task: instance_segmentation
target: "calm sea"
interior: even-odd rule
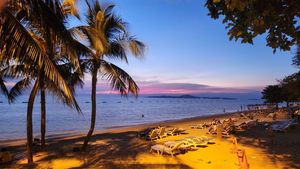
[[[179,119],[206,115],[223,113],[224,111],[229,112],[240,110],[243,105],[260,103],[263,101],[254,99],[250,97],[240,97],[235,100],[207,99],[195,99],[173,98],[150,98],[146,96],[141,96],[137,99],[132,97],[126,98],[114,95],[97,95],[97,114],[96,129],[100,130],[112,127],[132,125]],[[86,132],[89,128],[90,114],[91,110],[90,95],[86,94],[77,95],[77,99],[83,112],[83,115],[79,114],[75,111],[59,103],[56,99],[51,96],[47,97],[46,105],[47,115],[47,135],[59,133],[82,132]],[[26,134],[26,124],[27,96],[20,96],[14,104],[7,104],[7,102],[2,96],[0,106],[0,140],[9,139],[25,138]],[[37,96],[33,116],[33,123],[34,133],[38,136],[40,127],[40,100]]]

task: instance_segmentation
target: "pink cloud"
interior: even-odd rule
[[[252,87],[240,88],[236,88],[218,87],[201,84],[185,83],[162,83],[158,81],[138,81],[137,83],[140,89],[140,94],[191,94],[212,93],[244,93],[256,91],[260,91],[263,87]],[[111,89],[107,83],[105,83],[100,82],[97,86],[97,93],[100,94],[118,94],[118,92]],[[90,86],[86,84],[84,91],[89,93],[90,91]]]
[[[5,86],[9,88],[14,86],[16,83],[14,82],[4,82],[5,85],[7,85]]]

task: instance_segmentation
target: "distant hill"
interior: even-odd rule
[[[214,99],[229,100],[236,100],[236,98],[220,97],[203,97],[188,95],[181,95],[177,96],[171,95],[158,95],[156,96],[148,96],[148,98],[179,98],[194,99]]]

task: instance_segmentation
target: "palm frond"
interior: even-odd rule
[[[139,89],[137,85],[130,75],[123,70],[117,66],[113,64],[103,60],[101,60],[100,67],[100,72],[103,76],[105,78],[110,82],[110,87],[111,85],[112,89],[119,91],[121,95],[125,95],[126,96],[130,93],[131,93],[136,96],[138,96],[138,93]]]
[[[78,74],[80,73],[74,71],[74,68],[72,64],[70,63],[65,63],[63,64],[57,65],[59,71],[64,78],[65,76],[65,79],[68,84],[74,93],[75,91],[75,87],[79,86],[80,87],[82,88],[84,83],[82,79],[81,74]]]
[[[64,43],[66,50],[69,54],[68,56],[71,62],[78,67],[79,67],[79,58],[76,53],[77,49],[74,47],[73,42],[74,44],[74,39],[72,35],[68,30],[64,24],[66,20],[66,16],[64,14],[63,8],[59,0],[49,0],[45,1],[37,0],[33,0],[29,1],[26,1],[27,7],[24,9],[28,10],[27,15],[23,20],[27,20],[32,25],[43,30],[39,32],[51,32],[50,36],[54,37],[50,40],[57,39],[60,43]]]
[[[126,62],[127,63],[128,63],[128,59],[126,53],[126,44],[123,43],[123,41],[116,40],[111,42],[109,47],[105,54],[106,57],[115,59],[119,59]]]
[[[72,91],[53,63],[52,61],[46,53],[44,53],[42,47],[35,41],[31,35],[15,17],[7,10],[5,10],[4,21],[5,24],[0,27],[0,49],[4,49],[3,52],[9,59],[16,59],[16,62],[19,62],[19,60],[26,60],[25,56],[30,57],[31,61],[27,65],[37,65],[39,69],[43,70],[45,74],[45,77],[49,79],[59,86],[65,93],[65,96],[70,100],[74,100],[74,97]],[[70,51],[67,53],[72,53],[68,47],[67,51]],[[76,50],[72,52],[76,53]],[[70,58],[69,60],[74,60]],[[71,42],[74,43],[74,41]]]
[[[64,14],[70,14],[76,17],[80,20],[80,16],[78,12],[78,10],[76,6],[77,0],[64,0],[63,3],[63,8]]]
[[[19,81],[10,89],[8,97],[10,103],[14,102],[17,97],[18,96],[22,94],[22,92],[29,88],[31,84],[31,79],[29,78],[25,78]]]
[[[49,80],[48,82],[47,80],[47,86],[46,84],[47,91],[53,94],[53,96],[54,96],[59,99],[59,101],[63,103],[72,108],[75,108],[79,114],[82,114],[82,111],[74,96],[74,93],[72,99],[68,98],[70,97],[66,95],[64,90],[63,90],[57,86],[57,84],[53,83],[55,82]]]
[[[86,36],[90,44],[91,48],[92,48],[99,53],[104,53],[105,49],[108,47],[108,43],[106,38],[104,34],[98,31],[95,28],[87,26],[81,26],[77,28],[82,31]]]
[[[109,4],[105,7],[104,12],[105,17],[108,17],[112,15],[113,8],[116,6],[113,4]]]
[[[1,74],[2,73],[4,77],[9,78],[14,78],[31,77],[36,77],[37,75],[36,67],[34,65],[20,64],[12,64],[14,65],[9,65],[5,67],[1,70]]]
[[[123,19],[118,16],[113,14],[111,16],[107,17],[104,23],[103,24],[103,30],[102,30],[108,39],[113,39],[120,35],[120,34],[127,33],[127,23],[122,20]]]
[[[32,62],[32,64],[38,64],[38,59],[41,57],[40,48],[35,42],[31,35],[30,34],[23,26],[14,16],[10,11],[6,10],[5,9],[2,18],[3,23],[4,24],[0,25],[0,49],[2,49],[1,53],[6,56],[6,60],[15,59],[16,61],[17,62],[25,60],[25,56],[30,58]],[[5,58],[1,58],[2,61]]]
[[[145,45],[145,44],[140,41],[139,41],[135,38],[131,36],[131,37],[128,38],[128,43],[130,52],[136,57],[141,58],[144,56],[146,46]]]
[[[0,88],[2,92],[4,95],[4,96],[8,97],[9,96],[9,92],[5,84],[5,80],[1,77],[0,78]]]

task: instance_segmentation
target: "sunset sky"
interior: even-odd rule
[[[291,59],[295,52],[295,48],[290,52],[285,52],[277,51],[274,55],[271,48],[266,47],[264,36],[255,39],[254,45],[246,44],[242,44],[239,42],[229,41],[225,27],[220,20],[213,20],[207,15],[208,11],[204,6],[204,1],[188,0],[117,0],[112,2],[116,5],[115,12],[124,18],[129,24],[130,30],[137,38],[146,43],[147,47],[147,52],[144,60],[129,59],[129,65],[113,61],[132,75],[139,85],[142,93],[192,93],[215,92],[245,92],[253,89],[258,90],[266,85],[276,83],[276,79],[280,79],[296,71],[291,64]],[[97,93],[107,93],[106,89],[99,87]],[[79,5],[81,10],[85,10],[85,4],[81,1]],[[90,76],[86,77],[87,89],[90,83]],[[73,21],[71,25],[76,25],[81,23]],[[100,82],[98,86],[103,86]]]

